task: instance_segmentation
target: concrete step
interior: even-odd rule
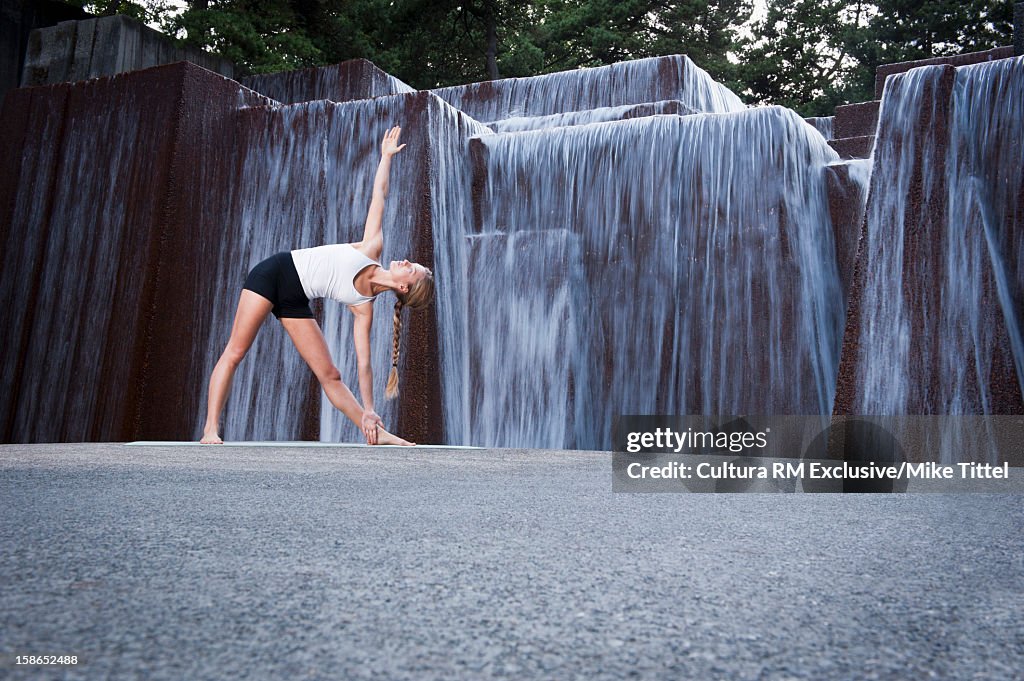
[[[833,125],[833,131],[832,139],[839,139],[875,135],[879,114],[880,100],[866,102],[846,105],[836,107]]]
[[[984,51],[912,61],[881,65],[876,68],[875,99],[881,98],[886,78],[890,75],[906,72],[913,68],[922,66],[947,64],[956,67],[1007,58],[1013,58],[1015,49],[1011,46],[1005,46]]]
[[[874,134],[829,140],[828,144],[844,159],[865,159],[870,158],[874,143],[875,138]]]

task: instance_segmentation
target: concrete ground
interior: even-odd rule
[[[613,494],[609,453],[505,450],[379,449],[348,447],[219,447],[92,445],[4,445],[0,452],[0,678],[107,679],[1000,679],[1021,678],[1024,661],[1024,497],[1013,495]],[[77,655],[78,666],[30,667],[16,665],[15,655]]]

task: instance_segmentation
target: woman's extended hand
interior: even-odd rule
[[[378,444],[378,434],[377,429],[378,425],[383,429],[383,422],[380,416],[374,410],[364,410],[361,421],[361,427],[368,444],[373,445]]]
[[[381,146],[381,152],[383,157],[390,157],[402,150],[406,145],[404,144],[398,145],[398,141],[401,131],[400,126],[395,126],[387,131],[383,139]]]

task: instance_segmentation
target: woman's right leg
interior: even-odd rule
[[[332,359],[321,329],[315,319],[304,319],[282,318],[281,322],[302,357],[314,373],[332,405],[348,417],[358,428],[361,424],[363,409],[351,391],[342,380],[339,372]],[[378,444],[408,446],[414,444],[387,431],[378,425]]]
[[[219,419],[225,403],[236,368],[248,352],[263,322],[274,305],[271,301],[256,293],[247,289],[243,289],[239,301],[230,338],[211,375],[209,386],[207,418],[201,442],[205,444],[219,444],[223,442],[219,435]]]

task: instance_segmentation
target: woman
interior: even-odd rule
[[[386,392],[388,399],[397,394],[397,367],[402,307],[415,309],[427,305],[433,298],[433,278],[429,269],[406,260],[392,262],[387,270],[377,262],[383,250],[382,221],[392,157],[407,145],[398,145],[400,127],[394,127],[385,134],[362,240],[356,243],[331,245],[279,253],[261,262],[250,272],[242,290],[229,341],[210,377],[207,419],[201,443],[220,444],[219,421],[235,370],[250,348],[259,329],[270,311],[279,319],[301,355],[315,374],[332,404],[360,427],[369,444],[414,444],[387,432],[374,408],[372,371],[370,363],[370,335],[373,319],[373,300],[384,291],[393,291],[398,299],[395,305],[392,368]],[[331,358],[321,330],[309,306],[309,299],[327,296],[345,304],[354,315],[354,343],[357,356],[359,386],[363,402],[362,407],[343,381]]]

